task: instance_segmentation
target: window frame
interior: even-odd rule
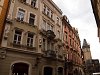
[[[14,33],[13,37],[14,35],[13,40],[13,42],[14,44],[19,44],[20,46],[22,39],[22,30],[18,29],[15,29]],[[21,32],[21,34],[18,34],[16,35],[16,31]],[[18,36],[16,38],[18,39],[15,39],[15,35],[16,36]],[[19,38],[20,36],[20,40],[18,40]],[[19,42],[20,43],[18,43],[18,42]]]
[[[30,32],[28,32],[27,37],[26,45],[29,47],[33,47],[34,43],[34,34]],[[28,36],[31,35],[33,37]],[[28,41],[29,38],[29,43]]]
[[[28,22],[30,25],[35,25],[36,15],[32,13],[29,13],[29,18]],[[34,20],[33,24],[30,22],[30,19]],[[31,14],[35,17],[34,18],[30,16]]]
[[[36,7],[37,0],[34,1],[34,0],[31,0],[30,1],[31,3],[30,3],[32,7]],[[33,5],[32,2],[32,1],[33,1]]]
[[[18,8],[18,10],[16,16],[17,20],[22,21],[24,21],[25,17],[25,10],[21,8]],[[23,14],[24,15],[19,15],[21,14]],[[20,14],[19,14],[19,13],[20,13]]]

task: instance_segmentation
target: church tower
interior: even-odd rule
[[[86,39],[84,39],[82,48],[84,60],[86,63],[87,60],[91,60],[92,58],[90,49],[90,45],[87,43]]]

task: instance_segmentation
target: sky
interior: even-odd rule
[[[90,45],[91,54],[93,59],[99,59],[100,62],[100,53],[99,48],[100,50],[100,45],[99,38],[97,36],[97,27],[94,16],[92,9],[91,3],[90,0],[53,0],[62,11],[64,16],[65,14],[68,18],[71,25],[72,26],[78,29],[79,36],[81,41],[81,46],[83,43],[83,39],[86,39],[87,41]]]

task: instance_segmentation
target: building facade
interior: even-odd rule
[[[4,23],[6,16],[7,12],[6,14],[8,8],[9,0],[0,0],[0,43],[1,45],[1,40],[4,28]]]
[[[78,30],[72,27],[69,23],[66,18],[66,16],[62,16],[62,12],[52,0],[11,0],[9,4],[9,8],[6,20],[5,25],[4,31],[1,43],[0,54],[0,65],[1,69],[0,71],[0,75],[45,75],[83,75],[82,70],[82,64],[81,51],[79,35],[78,34]]]
[[[83,75],[82,64],[81,49],[80,38],[79,40],[78,30],[73,27],[69,24],[69,20],[68,19],[64,14],[62,22],[64,31],[63,34],[64,32],[64,38],[63,36],[64,42],[64,49],[66,57],[67,71],[67,75],[74,75],[72,74],[77,75]]]
[[[97,25],[98,31],[99,42],[100,40],[100,0],[91,0],[91,4],[92,4],[93,11]]]
[[[61,20],[62,16],[62,12],[55,4],[52,0],[14,0],[10,2],[10,4],[6,22],[3,36],[0,51],[0,67],[1,65],[0,75],[34,75],[32,74],[39,75],[44,75],[51,74],[49,75],[60,74],[64,75],[64,61],[62,53],[63,49],[62,48],[62,22]]]

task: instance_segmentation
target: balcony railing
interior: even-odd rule
[[[50,40],[55,38],[55,35],[53,31],[51,30],[47,30],[47,38],[51,39]]]
[[[11,46],[15,48],[26,50],[31,51],[36,51],[36,47],[29,46],[20,44],[14,43],[10,43]]]
[[[51,50],[46,50],[48,51],[44,51],[44,56],[47,57],[52,58],[56,58],[56,55],[55,51]]]
[[[46,35],[46,30],[42,29],[40,29],[40,34],[44,35],[45,37]]]

